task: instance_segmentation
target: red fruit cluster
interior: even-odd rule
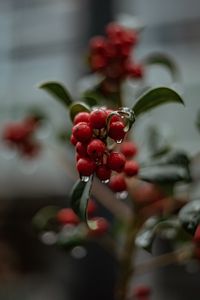
[[[39,147],[38,143],[33,139],[33,135],[38,125],[38,121],[36,118],[32,117],[28,117],[20,122],[10,123],[6,125],[3,131],[3,135],[2,137],[5,142],[12,147],[13,146],[15,146],[21,154],[31,157],[36,155],[38,153]]]
[[[97,72],[101,74],[105,77],[102,88],[106,91],[111,92],[116,92],[122,80],[128,77],[139,79],[143,77],[143,70],[142,65],[133,63],[130,58],[131,53],[133,48],[137,43],[138,38],[137,33],[133,30],[124,27],[116,23],[110,23],[106,28],[106,37],[101,36],[97,36],[91,39],[90,43],[89,56],[89,63],[91,68],[93,72]]]
[[[125,125],[123,119],[119,114],[115,113],[111,110],[108,110],[101,108],[93,110],[91,113],[83,112],[78,113],[74,119],[74,125],[72,129],[71,143],[75,146],[76,150],[77,163],[76,166],[81,178],[88,177],[95,173],[100,180],[106,182],[110,180],[110,187],[115,192],[120,192],[126,190],[125,176],[130,177],[137,175],[139,168],[138,164],[134,161],[128,160],[133,157],[137,152],[136,146],[130,142],[124,142],[120,148],[120,153],[109,149],[108,144],[108,139],[112,139],[117,142],[121,142],[124,138],[126,133],[125,130]]]

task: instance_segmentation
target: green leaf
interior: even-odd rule
[[[185,229],[187,231],[192,234],[194,234],[195,230],[199,223],[200,225],[200,200],[195,200],[191,201],[183,207],[180,211],[178,216],[180,221]]]
[[[69,108],[69,112],[71,120],[73,121],[75,116],[80,112],[90,112],[90,107],[85,104],[86,103],[80,102],[76,102],[72,104]]]
[[[160,65],[168,69],[172,77],[173,81],[177,82],[180,81],[180,72],[177,65],[173,59],[169,56],[161,53],[153,53],[148,55],[142,60],[142,61],[144,65],[148,66],[155,65]]]
[[[88,223],[87,214],[87,209],[88,201],[90,197],[90,193],[92,185],[93,177],[92,175],[87,182],[80,180],[77,181],[72,189],[70,198],[71,200],[71,206],[74,211],[79,217],[81,220],[86,222],[87,223]]]
[[[163,184],[168,183],[174,183],[182,181],[186,181],[186,182],[190,180],[190,178],[187,171],[184,167],[174,165],[170,165],[160,166],[151,166],[143,168],[140,169],[139,176],[140,179],[151,183]]]
[[[55,223],[55,219],[56,215],[59,210],[59,207],[55,206],[48,206],[39,210],[34,217],[32,221],[35,228],[40,231],[48,229],[53,226],[54,228]]]
[[[88,90],[83,93],[82,97],[85,101],[90,107],[98,105],[102,100],[102,96],[98,91],[98,90],[93,89],[95,90]]]
[[[47,82],[43,83],[38,87],[42,89],[43,89],[56,98],[63,104],[67,107],[69,107],[72,103],[73,102],[72,98],[70,94],[64,86],[60,83],[52,81]]]
[[[169,239],[176,239],[177,236],[180,230],[180,222],[175,217],[171,217],[167,219],[156,217],[155,216],[150,218],[146,221],[141,229],[138,233],[136,239],[136,245],[139,247],[151,252],[153,243],[157,235]]]
[[[184,103],[181,97],[173,90],[169,88],[164,87],[160,87],[151,90],[147,92],[140,96],[136,103],[132,108],[134,112],[136,117],[158,106],[169,103],[177,103],[184,104]]]
[[[140,179],[153,183],[164,184],[173,184],[180,181],[184,181],[187,182],[191,180],[190,171],[190,161],[188,157],[184,152],[180,151],[171,151],[164,155],[159,158],[155,159],[151,159],[151,161],[146,163],[141,167],[139,175]]]

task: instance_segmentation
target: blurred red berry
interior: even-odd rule
[[[151,288],[149,286],[145,285],[140,285],[136,287],[135,287],[133,291],[133,296],[139,298],[137,299],[141,299],[142,300],[144,296],[145,297],[149,297],[151,293]]]
[[[116,174],[118,175],[113,175],[110,179],[109,186],[113,192],[122,192],[127,190],[127,186],[125,181],[124,176],[123,174]]]
[[[105,53],[107,45],[107,42],[105,38],[101,36],[95,36],[97,37],[93,37],[90,41],[90,48],[92,52],[99,53]]]
[[[105,165],[100,165],[98,166],[97,166],[96,170],[96,174],[98,178],[102,181],[106,181],[110,179],[111,173],[111,169],[107,167],[109,166]]]
[[[58,212],[56,217],[58,222],[63,225],[69,224],[76,225],[79,223],[79,219],[77,215],[76,215],[72,209],[68,208],[64,208],[64,209],[59,210],[59,212]]]
[[[136,65],[130,66],[128,71],[129,75],[129,76],[134,78],[139,79],[143,78],[144,73],[142,65],[138,65],[140,64]]]
[[[87,208],[87,212],[89,216],[93,215],[95,212],[97,208],[97,206],[94,200],[90,199],[89,199]]]
[[[138,174],[139,170],[139,164],[135,161],[126,161],[124,168],[124,173],[127,174],[125,175],[129,177],[136,176]]]
[[[198,225],[195,231],[194,238],[193,237],[194,242],[200,244],[200,225]]]
[[[94,237],[98,236],[98,237],[103,235],[107,232],[109,228],[109,224],[107,220],[105,218],[101,217],[97,217],[93,218],[89,221],[90,225],[90,229],[89,234],[90,236],[94,236]]]
[[[91,67],[93,71],[99,71],[104,68],[107,64],[106,56],[105,58],[104,56],[99,54],[94,54],[96,55],[92,55],[90,59],[90,61]]]
[[[132,142],[124,142],[120,145],[120,149],[121,153],[123,153],[126,158],[129,159],[136,155],[137,153],[137,149],[136,145]]]

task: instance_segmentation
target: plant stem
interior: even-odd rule
[[[122,255],[121,260],[120,272],[119,276],[119,280],[117,288],[116,299],[119,300],[125,300],[127,296],[129,285],[130,280],[134,273],[134,262],[133,264],[135,253],[135,240],[137,233],[141,226],[143,222],[140,218],[133,216],[130,223],[129,222],[128,228],[126,233],[126,237],[125,241]]]

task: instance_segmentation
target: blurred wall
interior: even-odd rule
[[[146,26],[141,35],[141,42],[137,51],[137,57],[139,58],[150,52],[158,51],[170,54],[177,62],[180,68],[182,77],[181,86],[177,87],[177,91],[184,92],[183,95],[186,107],[182,108],[174,106],[162,107],[151,114],[151,120],[154,119],[156,123],[164,126],[167,131],[171,131],[171,137],[174,144],[178,147],[184,148],[193,153],[197,152],[200,148],[200,139],[194,124],[197,112],[200,108],[199,100],[200,84],[200,61],[199,57],[200,49],[200,2],[197,0],[192,1],[182,0],[171,1],[155,0],[150,1],[144,0],[127,0],[123,1],[115,0],[115,16],[119,13],[124,13],[139,17],[143,21]],[[159,70],[155,72],[153,70],[149,73],[150,81],[153,85],[169,84],[165,80],[165,74]]]

